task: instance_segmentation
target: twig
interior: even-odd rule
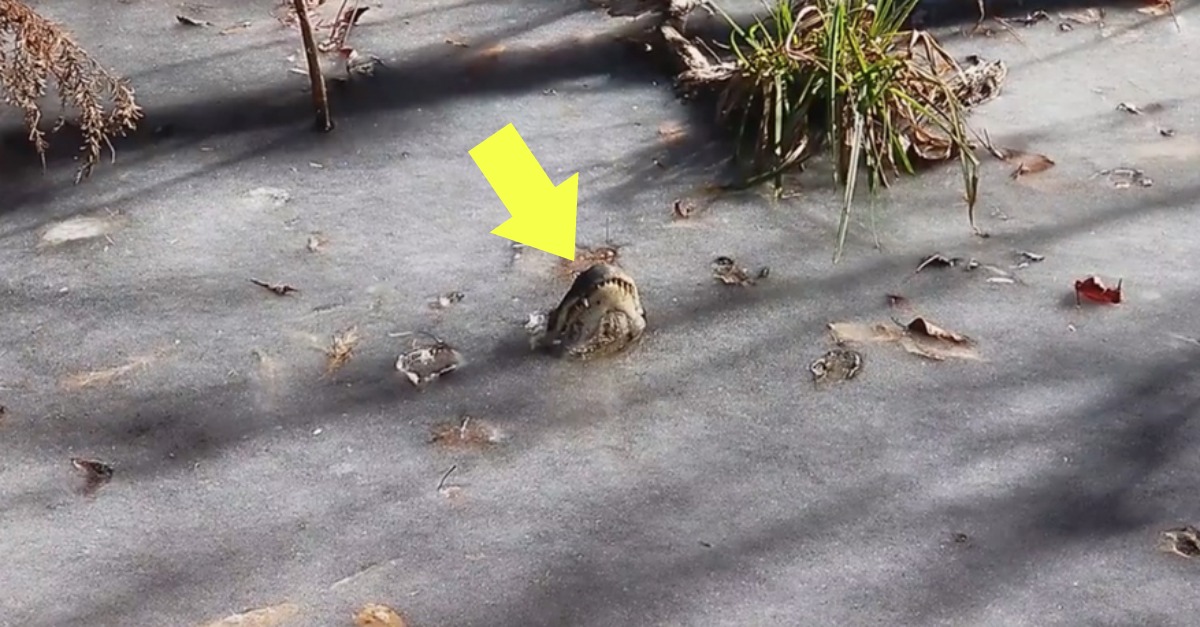
[[[1168,9],[1172,18],[1174,24],[1178,32],[1182,32],[1181,26],[1178,20],[1176,13],[1174,9],[1174,0],[1169,0],[1167,3]]]
[[[457,469],[457,464],[451,466],[451,468],[445,472],[438,484],[436,491],[440,493],[442,490],[448,477]]]
[[[986,149],[995,157],[1003,161],[1007,161],[1009,156],[994,146],[986,129],[983,132],[983,137],[980,137],[979,134],[972,129],[973,133]]]
[[[301,32],[312,89],[314,106],[316,115],[314,127],[318,132],[331,132],[334,127],[330,111],[325,81],[320,68],[317,50],[308,13],[303,0],[293,0]]]

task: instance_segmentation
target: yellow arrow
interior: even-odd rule
[[[578,194],[578,172],[556,187],[513,125],[509,124],[468,152],[512,216],[490,233],[574,261]]]

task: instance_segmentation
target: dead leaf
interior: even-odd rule
[[[354,349],[361,340],[356,326],[333,334],[331,345],[325,351],[327,357],[326,374],[332,374],[344,366],[352,357]]]
[[[921,159],[931,162],[938,162],[947,160],[957,155],[954,143],[949,139],[932,133],[918,125],[913,125],[907,135],[901,135],[902,144],[906,146],[906,151],[910,151]]]
[[[488,423],[470,416],[465,416],[457,423],[447,423],[434,426],[430,442],[441,447],[453,449],[481,449],[498,443],[501,438],[499,431]]]
[[[1026,261],[1031,262],[1040,262],[1044,260],[1046,256],[1028,251],[1019,251],[1018,255]]]
[[[713,278],[726,285],[751,286],[756,285],[758,280],[767,278],[769,274],[769,268],[764,266],[752,274],[748,269],[737,264],[732,257],[722,256],[715,259],[711,265]]]
[[[437,296],[434,301],[430,303],[430,307],[437,309],[445,309],[460,302],[466,297],[464,293],[457,291],[453,291]]]
[[[1115,287],[1106,287],[1098,276],[1092,276],[1087,278],[1075,281],[1074,286],[1076,296],[1077,306],[1081,304],[1083,299],[1102,304],[1119,304],[1123,301],[1122,283],[1120,279]]]
[[[387,606],[379,604],[368,604],[354,614],[355,627],[407,627],[407,623],[399,613]]]
[[[686,219],[692,216],[697,211],[697,207],[695,202],[689,199],[676,199],[673,203],[672,209],[675,218]]]
[[[667,145],[674,145],[680,143],[686,139],[687,135],[686,128],[682,122],[674,120],[669,120],[661,123],[657,132],[660,141]]]
[[[1004,157],[1002,158],[1007,162],[1018,166],[1010,175],[1011,178],[1016,179],[1023,175],[1041,173],[1051,168],[1056,164],[1053,160],[1044,155],[1035,153],[1030,153],[1014,150],[1003,150]]]
[[[865,343],[874,342],[895,342],[903,338],[903,331],[895,326],[881,324],[847,323],[829,323],[828,328],[835,343],[840,344],[847,342]]]
[[[841,344],[845,342],[874,343],[896,343],[909,353],[940,362],[948,358],[977,360],[979,357],[970,338],[935,325],[921,318],[916,318],[907,325],[866,324],[862,323],[830,323],[828,327],[835,342]]]
[[[463,41],[447,37],[444,41],[445,43],[456,47],[465,48],[469,48],[471,45]]]
[[[899,340],[899,345],[908,353],[934,361],[944,361],[950,358],[969,360],[976,360],[980,358],[971,347],[945,343],[927,339],[922,339],[907,334]]]
[[[1146,6],[1137,9],[1138,12],[1144,14],[1152,16],[1160,16],[1173,14],[1173,0],[1157,0]]]
[[[410,351],[400,355],[397,359],[395,366],[396,370],[401,371],[416,388],[422,389],[443,375],[456,371],[464,362],[461,353],[443,340],[435,338],[432,343],[423,346],[414,340]]]
[[[614,246],[600,246],[593,248],[576,247],[575,260],[559,259],[559,265],[560,271],[567,276],[573,277],[599,263],[608,264],[616,264],[619,256],[619,249]]]
[[[308,236],[306,247],[309,252],[316,253],[322,252],[326,247],[328,243],[328,239],[318,234]]]
[[[946,341],[953,344],[964,345],[972,344],[972,340],[965,336],[955,332],[945,329],[927,321],[923,318],[919,317],[912,320],[906,327],[909,332],[917,336],[938,340]]]
[[[1111,185],[1116,189],[1126,189],[1135,184],[1139,186],[1148,188],[1153,186],[1153,180],[1139,169],[1124,167],[1115,168],[1102,170],[1094,174],[1093,178],[1099,176],[1103,176],[1107,177]]]
[[[1081,24],[1091,24],[1100,22],[1104,17],[1105,14],[1103,9],[1089,8],[1081,12],[1065,13],[1059,13],[1060,18]]]
[[[202,627],[277,627],[299,615],[299,607],[291,603],[283,603],[276,605],[248,611],[228,616],[222,619],[207,623]]]
[[[1013,18],[997,18],[998,20],[1006,22],[1015,22],[1027,27],[1034,25],[1042,21],[1050,20],[1050,16],[1044,11],[1040,10],[1036,10],[1021,17]]]
[[[253,23],[249,21],[243,21],[241,23],[229,26],[217,32],[222,35],[229,35],[235,32],[249,28]]]
[[[69,389],[79,389],[108,384],[128,373],[147,366],[155,359],[152,355],[136,357],[126,364],[105,369],[72,374],[67,377],[62,381],[61,385]]]
[[[207,27],[212,25],[212,23],[205,20],[201,20],[182,15],[176,15],[176,18],[179,23],[186,26],[195,27]]]
[[[1169,138],[1175,136],[1177,132],[1173,129],[1164,127],[1158,127],[1157,131],[1160,136]]]
[[[248,280],[254,284],[270,291],[279,296],[285,296],[294,292],[299,292],[299,290],[291,285],[279,283],[270,283],[252,278]]]
[[[82,472],[85,478],[85,483],[81,490],[82,495],[90,497],[94,495],[99,489],[111,481],[114,472],[112,466],[103,461],[73,457],[70,460],[74,468]]]
[[[1189,559],[1200,555],[1200,531],[1189,524],[1183,527],[1167,530],[1162,533],[1159,549],[1164,551],[1173,553]]]
[[[953,267],[961,263],[963,259],[958,257],[952,258],[946,256],[939,253],[936,253],[924,258],[913,273],[918,273],[929,267]]]
[[[1140,115],[1157,113],[1165,109],[1165,106],[1160,103],[1152,103],[1140,106],[1127,102],[1121,102],[1116,106],[1116,110],[1135,115]]]

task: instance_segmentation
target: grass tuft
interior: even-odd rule
[[[962,69],[930,34],[902,27],[918,0],[812,0],[798,5],[788,0],[777,0],[767,15],[745,29],[716,4],[705,3],[732,27],[729,47],[734,56],[735,69],[720,93],[719,110],[722,119],[733,124],[740,140],[736,161],[750,173],[739,187],[747,187],[772,179],[778,194],[782,189],[782,175],[788,168],[799,167],[827,146],[834,159],[834,182],[844,188],[834,261],[839,260],[845,243],[858,177],[864,171],[872,195],[902,173],[915,173],[914,163],[943,161],[958,157],[961,163],[969,219],[973,230],[978,183],[978,162],[972,150],[965,121],[966,107],[961,94]]]

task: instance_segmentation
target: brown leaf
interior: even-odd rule
[[[923,318],[919,317],[912,320],[906,328],[911,333],[918,336],[936,340],[941,340],[960,345],[965,345],[973,343],[969,338],[961,334],[945,329],[927,321]]]
[[[1173,4],[1172,0],[1158,0],[1147,6],[1142,7],[1136,10],[1140,13],[1152,16],[1161,16],[1173,13]]]
[[[686,128],[682,122],[675,120],[669,120],[661,123],[657,132],[658,136],[663,143],[669,145],[674,145],[680,143],[686,139],[687,133]]]
[[[328,244],[328,239],[318,234],[308,236],[306,247],[309,252],[316,253],[322,252]]]
[[[599,263],[610,264],[616,264],[619,254],[619,249],[614,246],[600,246],[592,248],[577,247],[574,260],[559,259],[559,270],[567,276],[572,277]]]
[[[334,373],[348,363],[353,355],[353,351],[361,339],[355,326],[333,335],[331,345],[325,350],[327,359],[326,370],[327,375]]]
[[[1099,277],[1093,276],[1085,279],[1078,280],[1074,283],[1077,305],[1084,299],[1101,304],[1119,304],[1123,301],[1122,283],[1120,279],[1115,287],[1106,287]]]
[[[939,253],[935,253],[922,260],[914,272],[918,273],[927,268],[932,267],[953,267],[961,263],[963,259],[957,257],[953,258],[948,257]]]
[[[243,21],[243,22],[227,27],[218,31],[218,34],[223,35],[229,35],[241,30],[245,30],[251,26],[253,22],[247,21]]]
[[[1017,167],[1009,177],[1015,179],[1027,174],[1034,174],[1046,171],[1054,166],[1056,162],[1044,155],[1035,153],[1030,153],[1014,150],[1002,150],[1006,162],[1018,165]]]
[[[948,139],[934,134],[918,126],[913,126],[909,132],[909,136],[903,137],[911,151],[918,157],[926,161],[936,162],[945,161],[957,155],[954,143]]]
[[[1192,558],[1200,556],[1200,531],[1189,524],[1182,527],[1163,531],[1158,549],[1168,552],[1174,553],[1186,558]]]
[[[895,343],[909,353],[937,361],[942,361],[948,358],[969,359],[975,360],[979,359],[970,339],[927,322],[922,318],[917,318],[905,327],[894,325],[854,323],[832,323],[828,325],[833,339],[840,344],[844,342],[877,343]]]
[[[758,280],[767,278],[769,274],[769,268],[764,266],[755,273],[751,273],[748,269],[737,264],[732,257],[722,256],[714,260],[711,265],[713,278],[726,285],[751,286],[755,285]]]
[[[407,627],[407,623],[399,613],[387,606],[379,604],[368,604],[354,614],[355,627]]]
[[[900,343],[903,349],[912,354],[936,361],[942,361],[949,358],[968,359],[980,359],[973,347],[973,341],[963,335],[935,325],[922,318],[916,318],[905,327],[906,332]]]
[[[430,344],[423,346],[414,341],[412,349],[398,357],[395,366],[416,388],[421,389],[441,376],[455,371],[463,364],[463,357],[459,351],[442,340],[438,339]]]
[[[911,336],[904,336],[899,343],[906,352],[935,361],[943,361],[949,358],[954,358],[970,360],[977,360],[980,358],[972,348],[959,345],[945,344],[940,345],[929,340],[921,340]]]
[[[291,603],[283,603],[228,616],[222,619],[207,623],[202,627],[277,627],[294,618],[299,614],[299,607]]]
[[[291,293],[300,291],[298,289],[290,285],[279,283],[269,283],[256,279],[253,278],[249,279],[252,283],[270,291],[279,296],[285,296]]]
[[[900,340],[904,335],[901,329],[892,325],[843,322],[828,323],[828,328],[835,343],[854,342],[862,343],[875,342],[895,342]]]
[[[431,442],[441,447],[456,449],[477,449],[486,448],[499,442],[501,438],[499,431],[488,423],[470,416],[465,416],[460,422],[437,425],[433,428]]]
[[[452,291],[438,296],[430,305],[433,309],[446,309],[453,305],[462,301],[465,297],[464,293],[457,291]]]
[[[1125,102],[1122,102],[1117,105],[1116,110],[1124,112],[1134,115],[1142,115],[1143,111],[1133,104]]]
[[[1044,11],[1038,10],[1027,14],[1021,17],[1008,19],[1008,21],[1017,23],[1027,27],[1034,25],[1042,21],[1049,20],[1050,16]]]
[[[102,461],[72,457],[70,461],[75,468],[83,473],[85,482],[80,491],[86,497],[94,496],[98,490],[111,481],[114,472],[112,466]]]
[[[1088,8],[1081,12],[1065,13],[1059,13],[1060,18],[1081,24],[1091,24],[1100,22],[1104,17],[1104,9]]]
[[[205,20],[201,20],[182,15],[176,15],[176,18],[179,23],[186,26],[197,27],[203,27],[212,26],[211,22]]]
[[[676,199],[673,203],[673,214],[675,218],[686,219],[690,217],[696,212],[697,208],[696,204],[693,200],[687,199]]]

